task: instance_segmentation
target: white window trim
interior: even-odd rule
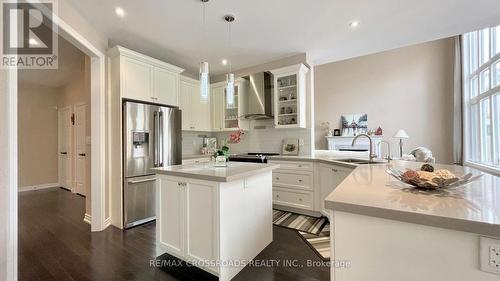
[[[469,46],[462,36],[462,54],[464,59],[462,67],[463,85],[463,134],[464,152],[463,150],[464,165],[469,166],[500,176],[500,163],[495,166],[498,156],[500,152],[500,148],[495,138],[500,132],[496,132],[497,128],[493,120],[495,115],[494,102],[493,97],[498,94],[500,95],[500,85],[493,87],[494,72],[492,66],[500,61],[500,53],[495,55],[473,72],[469,74],[469,65],[468,57]],[[471,129],[471,105],[479,104],[479,114],[481,114],[480,101],[486,98],[490,98],[490,113],[492,117],[491,152],[493,159],[493,165],[472,161],[470,156],[472,152]],[[490,89],[480,94],[480,73],[487,69],[490,69],[489,81]],[[474,76],[478,76],[478,95],[473,98],[469,98],[470,94],[470,82]],[[493,37],[493,26],[490,33],[490,53],[494,53],[496,41]],[[481,54],[479,40],[477,46],[477,60],[479,65]],[[481,118],[478,118],[478,125],[479,135],[481,135],[482,126],[481,125]],[[479,151],[480,155],[482,150],[480,147]],[[495,36],[500,36],[500,34],[495,34]],[[478,40],[480,38],[478,33]]]

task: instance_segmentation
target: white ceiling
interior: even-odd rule
[[[22,83],[35,84],[54,88],[58,88],[66,85],[77,75],[82,75],[86,55],[66,40],[59,36],[58,39],[58,69],[50,70],[35,70],[27,69],[18,71],[19,75],[19,82]]]
[[[500,23],[500,0],[253,0],[249,1],[221,0],[211,0],[207,4],[206,29],[206,39],[202,41],[201,19],[203,6],[199,0],[67,0],[81,12],[95,28],[104,33],[110,40],[110,47],[119,44],[180,66],[196,73],[200,60],[206,57],[211,66],[211,73],[216,74],[226,72],[227,68],[220,63],[231,54],[233,69],[240,69],[300,53],[307,53],[315,64],[320,64],[456,35],[472,30]],[[229,52],[227,34],[228,27],[221,17],[229,12],[234,15],[232,48]],[[115,15],[114,10],[118,5],[126,10],[126,17],[122,19]],[[349,29],[348,24],[357,19],[361,25],[354,30]]]

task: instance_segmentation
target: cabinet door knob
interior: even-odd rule
[[[301,183],[302,181],[302,179],[300,179],[297,181]]]
[[[302,167],[303,166],[299,164],[298,167]]]
[[[299,201],[303,201],[303,199],[301,198],[299,198]]]
[[[275,196],[278,198],[280,198],[280,196],[278,195]]]
[[[276,180],[279,180],[281,178],[277,177],[276,176]]]
[[[336,169],[332,169],[333,172],[338,172],[338,170]]]

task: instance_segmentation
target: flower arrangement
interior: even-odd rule
[[[231,133],[228,137],[227,142],[233,144],[237,144],[241,142],[241,139],[244,134],[244,133],[243,129],[239,128],[238,129],[236,132]]]

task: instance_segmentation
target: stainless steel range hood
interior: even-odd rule
[[[260,72],[243,77],[243,79],[249,80],[248,87],[245,98],[246,100],[246,113],[242,117],[246,119],[259,120],[265,119],[269,119],[273,118],[273,91],[272,74],[265,72]]]

